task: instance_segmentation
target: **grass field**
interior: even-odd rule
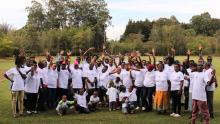
[[[3,75],[2,77],[3,72],[13,66],[13,61],[9,59],[0,59],[0,75],[1,73],[0,80],[0,124],[55,124],[114,124],[168,124],[186,124],[189,122],[188,118],[190,114],[188,113],[183,113],[181,118],[176,118],[170,117],[167,115],[157,115],[156,112],[152,112],[148,113],[142,112],[131,115],[124,115],[119,111],[111,112],[106,111],[108,110],[101,110],[97,112],[88,114],[76,114],[72,113],[66,116],[60,117],[55,114],[55,111],[50,111],[43,113],[38,114],[38,115],[22,117],[17,118],[13,118],[11,112],[11,95],[8,86],[8,81],[4,80]],[[220,122],[220,100],[217,98],[220,98],[220,91],[218,88],[215,93],[214,103],[215,105],[215,119],[211,120],[211,124],[219,124]],[[216,67],[217,71],[218,80],[220,80],[220,57],[214,57],[213,63]],[[176,59],[182,60],[185,58],[181,57],[176,57]],[[199,124],[202,123],[198,121]]]

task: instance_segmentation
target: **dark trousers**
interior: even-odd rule
[[[45,111],[47,109],[47,105],[45,104],[47,104],[48,94],[48,90],[45,88],[41,88],[40,87],[39,92],[38,106],[37,104],[38,109],[37,107],[38,111]]]
[[[85,108],[77,104],[76,107],[76,111],[78,111],[80,113],[89,113],[90,112],[88,108]]]
[[[176,91],[171,91],[172,106],[172,111],[173,113],[177,113],[180,114],[181,110],[181,94],[178,94],[178,90],[174,90]]]
[[[142,100],[143,107],[146,107],[146,111],[152,111],[153,107],[153,95],[155,91],[155,87],[143,87],[143,99],[142,97],[143,102]]]
[[[104,101],[105,99],[106,97],[107,99],[106,91],[107,93],[107,89],[104,87],[100,87],[99,90],[99,94],[100,102],[106,102]]]
[[[189,102],[189,87],[184,87],[184,95],[185,99],[184,104],[184,109],[187,110],[188,110]]]
[[[38,97],[38,93],[26,93],[27,100],[26,101],[26,110],[29,111],[36,111],[36,106]]]
[[[137,106],[140,106],[138,107],[142,106],[141,103],[141,101],[144,101],[142,100],[143,96],[143,87],[136,87],[136,91],[137,99]]]
[[[214,91],[208,91],[206,92],[207,96],[207,102],[210,115],[211,116],[213,116],[214,113],[213,108],[213,101]]]
[[[92,93],[96,90],[94,89],[89,89],[87,90],[88,94],[86,97],[87,103],[90,101],[90,96],[94,94]]]
[[[59,88],[57,92],[57,94],[58,100],[57,98],[58,101],[61,100],[63,95],[69,96],[68,95],[68,89]]]
[[[56,104],[56,88],[48,88],[48,106],[50,109],[55,108]]]
[[[116,102],[114,101],[110,102],[109,103],[109,110],[111,110],[111,111],[116,109]]]

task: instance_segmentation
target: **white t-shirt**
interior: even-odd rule
[[[57,88],[57,86],[58,74],[57,70],[47,69],[47,75],[48,79],[46,80],[48,80],[47,85],[48,83],[48,88]]]
[[[207,101],[206,92],[206,86],[208,81],[210,81],[208,75],[206,73],[202,72],[199,72],[195,74],[194,77],[196,81],[194,82],[193,86],[192,95],[192,99],[197,100],[203,101]]]
[[[132,80],[130,76],[130,71],[122,70],[120,75],[120,79],[121,79],[123,84],[126,88],[127,89],[131,87],[132,85]]]
[[[59,79],[58,77],[59,81],[59,88],[68,89],[68,82],[70,75],[69,71],[67,69],[63,70],[61,68],[59,73],[58,71]]]
[[[84,60],[82,64],[83,76],[84,77],[86,77],[86,73],[88,69],[89,71],[89,63],[88,63]]]
[[[86,96],[89,94],[85,91],[83,94],[83,95],[76,94],[75,97],[78,105],[85,108],[88,108],[86,100]]]
[[[110,89],[109,87],[106,93],[109,97],[109,102],[116,102],[117,97],[118,99],[118,94],[119,92],[116,88],[112,87]]]
[[[47,84],[48,80],[47,82],[47,69],[45,68],[41,69],[40,67],[38,71],[38,72],[43,81],[43,84]]]
[[[31,72],[28,73],[26,82],[25,87],[25,92],[30,93],[38,93],[39,88],[40,86],[40,84],[41,80],[40,82],[41,75],[39,73],[39,69],[33,74],[35,75],[31,76]]]
[[[120,92],[119,95],[119,100],[121,103],[124,97],[128,97],[128,93],[126,92]]]
[[[137,101],[136,89],[135,88],[131,91],[133,92],[128,92],[128,97],[129,101],[133,102]]]
[[[134,86],[141,87],[143,86],[144,77],[147,70],[145,69],[140,69],[140,71],[133,71],[133,73],[132,73],[135,80],[134,84],[136,85]]]
[[[144,78],[144,83],[143,83],[145,87],[154,87],[156,85],[155,78],[155,71],[152,70],[151,72],[147,71]]]
[[[90,81],[91,82],[93,83],[93,84],[92,86],[89,82],[88,85],[89,90],[90,89],[94,89],[95,87],[95,85],[94,80],[95,82],[95,77],[97,77],[97,75],[96,70],[87,70],[85,73],[85,77],[87,77]]]
[[[72,82],[72,86],[75,90],[75,88],[79,89],[83,87],[82,77],[83,75],[83,71],[80,69],[71,69],[71,74]]]
[[[212,73],[213,71],[213,69],[212,68],[208,68],[210,69],[205,70],[206,76],[207,74],[210,81],[213,75]],[[215,82],[214,82],[210,85],[212,86],[207,86],[207,91],[214,91],[215,89]]]
[[[97,77],[98,83],[98,87],[104,86],[103,87],[107,88],[108,84],[110,80],[109,73],[107,70],[105,73],[100,72]]]
[[[96,96],[92,95],[90,97],[90,103],[96,103],[100,102],[100,100],[98,96],[94,97]]]
[[[24,85],[25,81],[24,80],[19,73],[16,68],[16,67],[12,68],[10,70],[6,71],[6,73],[5,74],[14,81],[12,85],[12,89],[10,90],[15,91],[24,91],[24,87],[25,83]],[[24,70],[21,68],[20,67],[20,72],[24,74],[25,74]]]
[[[190,74],[189,72],[190,84],[189,89],[189,93],[192,93],[194,82],[197,82],[195,78],[193,77],[199,72],[191,72]]]
[[[175,71],[174,69],[174,65],[169,66],[168,64],[165,64],[164,69],[164,71],[166,71],[168,75],[168,79],[170,80],[170,74]]]
[[[168,79],[168,76],[167,71],[161,71],[163,72],[157,71],[156,70],[155,75],[156,87],[156,91],[168,91],[168,81],[167,83]]]
[[[170,79],[171,83],[171,91],[180,90],[181,82],[182,81],[184,81],[184,77],[182,72],[179,71],[179,72],[174,71],[171,75]]]

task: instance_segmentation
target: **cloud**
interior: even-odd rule
[[[218,0],[186,0],[182,1],[174,0],[123,0],[119,1],[113,0],[107,0],[108,4],[108,8],[110,9],[110,14],[114,15],[113,16],[112,22],[115,27],[118,31],[118,33],[114,33],[115,32],[113,31],[109,31],[107,32],[111,32],[114,34],[109,34],[109,38],[112,39],[119,39],[121,35],[124,31],[126,25],[129,19],[138,20],[143,20],[147,18],[151,20],[155,20],[161,17],[170,17],[171,15],[175,15],[180,22],[189,22],[190,18],[194,15],[200,14],[204,12],[208,12],[212,15],[211,16],[216,18],[220,18],[220,9],[219,4],[220,6],[220,1]],[[118,24],[117,20],[118,21],[125,23],[123,24]],[[122,18],[123,16],[123,20],[119,20],[119,18]]]
[[[107,37],[110,39],[119,39],[123,33],[126,25],[129,19],[138,20],[143,20],[147,18],[151,20],[155,20],[161,17],[170,17],[171,15],[175,15],[179,21],[184,22],[188,22],[193,15],[200,14],[204,12],[208,12],[213,16],[211,17],[220,18],[220,0],[181,0],[183,1],[177,0],[106,0],[111,15],[113,16],[112,21],[113,26],[107,28]],[[27,14],[25,8],[31,4],[31,0],[0,0],[0,23],[6,22],[16,28],[20,28],[24,26],[27,20]],[[36,1],[42,1],[38,0]]]

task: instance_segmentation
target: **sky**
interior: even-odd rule
[[[106,0],[110,14],[112,17],[112,25],[107,28],[107,38],[109,39],[118,40],[123,33],[127,24],[129,19],[136,20],[145,20],[146,18],[150,20],[156,20],[161,17],[165,17],[169,18],[170,16],[175,15],[177,19],[181,22],[188,23],[193,15],[197,15],[205,12],[209,12],[213,18],[220,18],[220,0]],[[14,28],[18,29],[24,26],[27,20],[27,13],[24,9],[31,4],[31,0],[0,0],[0,23],[5,23],[10,24]]]

